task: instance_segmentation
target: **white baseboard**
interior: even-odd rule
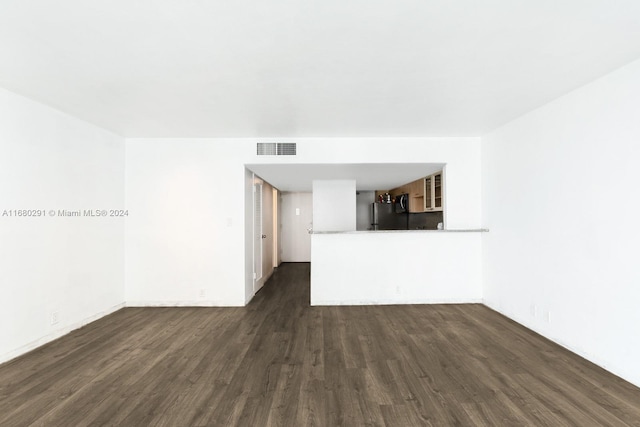
[[[121,303],[79,321],[63,327],[43,336],[38,339],[0,356],[0,363],[4,363],[22,355],[59,338],[71,332],[112,313],[124,307],[125,303]]]
[[[145,301],[129,301],[125,303],[125,307],[245,307],[245,301],[234,301],[230,302],[194,300],[188,301]]]
[[[571,345],[568,344],[561,339],[552,336],[546,332],[541,330],[534,325],[484,300],[483,305],[491,309],[530,330],[559,345],[564,348],[615,375],[633,384],[638,387],[640,387],[640,379],[631,377],[628,373],[611,366],[605,361]]]
[[[244,306],[248,305],[255,296],[255,293],[246,296]]]
[[[482,304],[483,302],[481,298],[476,299],[474,298],[468,299],[470,298],[460,299],[455,298],[451,299],[422,299],[400,300],[364,300],[360,299],[356,300],[311,300],[311,306],[349,306],[372,305],[422,305],[445,304]]]

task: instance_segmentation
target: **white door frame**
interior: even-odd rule
[[[264,284],[271,276],[277,266],[277,257],[280,244],[278,237],[276,235],[278,231],[277,223],[279,219],[278,212],[278,190],[267,182],[263,180],[258,176],[254,174],[253,179],[253,295],[260,290]]]
[[[254,294],[263,286],[262,273],[263,269],[262,266],[262,258],[263,252],[262,237],[263,233],[262,228],[262,193],[263,181],[254,174],[253,193],[253,280],[253,290]]]

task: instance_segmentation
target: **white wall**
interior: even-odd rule
[[[55,217],[48,214],[49,210],[104,209],[120,209],[124,207],[124,140],[106,131],[0,88],[0,279],[0,362],[21,354],[120,307],[124,300],[124,222],[123,218]],[[40,209],[48,212],[46,217],[24,218],[1,216],[8,209]],[[58,313],[58,323],[51,326],[51,314]]]
[[[252,200],[246,199],[247,189],[252,194],[252,187],[247,184],[247,175],[241,159],[242,145],[222,141],[174,139],[127,140],[126,161],[127,205],[131,212],[126,229],[127,248],[126,261],[126,299],[128,305],[217,305],[240,306],[245,304],[247,291],[245,258],[252,252],[245,253],[245,228],[247,224],[244,205],[249,201],[249,210],[253,213]],[[253,236],[251,225],[248,236]]]
[[[481,233],[473,232],[361,232],[342,234],[313,234],[312,239],[311,289],[311,305],[405,304],[428,303],[469,303],[482,301]]]
[[[140,305],[154,304],[159,305],[242,305],[251,298],[250,285],[252,278],[247,268],[250,251],[245,251],[246,233],[251,233],[245,209],[251,198],[246,196],[247,187],[246,164],[273,163],[447,163],[447,203],[449,228],[480,228],[480,138],[380,138],[278,139],[277,142],[294,142],[298,144],[296,156],[256,156],[256,139],[127,139],[126,159],[127,205],[132,213],[127,222],[127,247],[126,278],[128,303]],[[200,288],[205,290],[205,298],[198,298]],[[229,199],[238,201],[229,206]]]
[[[640,250],[640,230],[638,226],[640,169],[640,62],[636,61],[504,126],[483,138],[483,222],[491,231],[483,237],[485,301],[488,305],[640,386],[640,269],[638,265]]]
[[[356,180],[315,180],[312,182],[313,192],[313,231],[356,231]]]

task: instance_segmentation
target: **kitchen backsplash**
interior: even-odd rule
[[[443,211],[437,212],[413,213],[408,214],[409,216],[409,230],[423,229],[428,230],[436,230],[438,223],[443,222]]]

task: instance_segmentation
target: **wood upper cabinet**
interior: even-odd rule
[[[409,189],[408,194],[409,192],[410,197],[423,197],[424,195],[424,190],[423,179],[419,179],[409,184]]]
[[[438,172],[429,176],[425,177],[388,191],[392,198],[402,194],[409,194],[409,207],[408,211],[411,213],[443,211],[443,197],[442,172]],[[387,191],[376,191],[376,201],[378,195]]]
[[[430,212],[435,211],[443,211],[443,191],[442,172],[439,172],[424,178],[424,211]]]
[[[408,211],[412,213],[424,212],[424,179],[420,179],[396,188],[390,191],[393,198],[401,194],[408,194]]]
[[[405,185],[395,188],[389,191],[389,192],[393,198],[399,195],[404,194],[409,192],[409,184],[405,184]]]
[[[408,184],[409,203],[409,207],[408,211],[412,213],[423,212],[424,210],[424,185],[423,183],[424,179],[419,179]]]
[[[443,210],[443,186],[442,173],[440,172],[433,175],[434,179],[434,204],[436,210]]]

